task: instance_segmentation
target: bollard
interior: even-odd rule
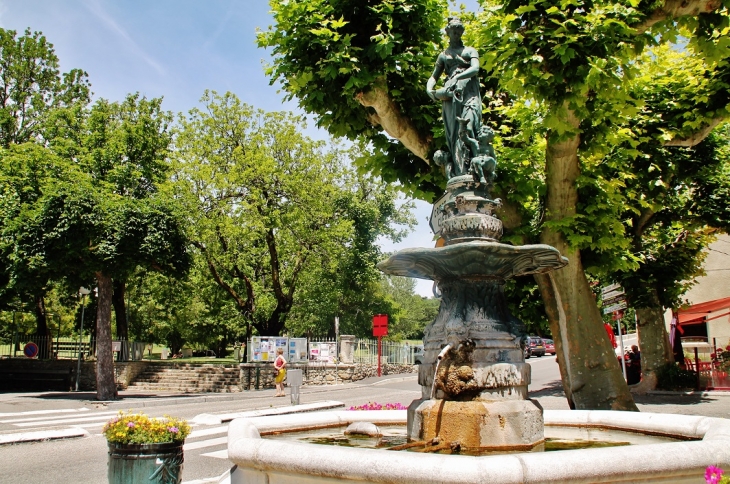
[[[302,369],[292,369],[287,372],[287,385],[291,387],[291,405],[299,405],[300,387],[303,381]]]
[[[256,369],[255,378],[255,390],[259,390],[260,373],[260,369],[257,365]]]

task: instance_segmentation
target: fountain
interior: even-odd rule
[[[450,48],[440,55],[426,90],[433,99],[442,101],[445,132],[449,151],[436,151],[433,162],[444,167],[448,180],[445,194],[434,204],[430,226],[439,239],[437,247],[402,250],[377,266],[387,274],[433,280],[442,300],[437,317],[424,331],[424,362],[417,377],[423,394],[404,411],[331,412],[233,421],[229,430],[229,457],[238,467],[220,482],[290,483],[353,482],[447,483],[480,482],[518,483],[529,482],[701,482],[705,465],[730,465],[730,420],[696,417],[599,411],[545,411],[527,395],[531,367],[524,361],[524,325],[509,312],[503,293],[503,283],[513,277],[558,270],[569,262],[552,247],[545,245],[512,246],[500,243],[503,223],[493,215],[502,203],[490,195],[496,164],[490,128],[481,125],[477,52],[461,43],[463,27],[457,19],[450,19],[446,30],[450,40]],[[407,423],[407,438],[414,443],[438,442],[438,449],[460,449],[476,455],[491,452],[523,452],[505,455],[472,457],[334,447],[261,439],[261,434],[345,426],[358,422],[376,424]],[[542,452],[545,425],[558,427],[609,428],[699,441],[560,451],[560,456]],[[434,87],[444,70],[449,77],[441,90]]]

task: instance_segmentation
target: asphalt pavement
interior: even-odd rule
[[[31,420],[42,421],[45,414],[64,412],[76,415],[80,412],[94,410],[120,411],[127,410],[143,411],[157,407],[177,407],[188,404],[202,405],[211,407],[224,406],[227,402],[239,408],[243,402],[248,409],[282,409],[282,413],[318,410],[336,407],[327,400],[327,394],[336,389],[340,390],[384,386],[398,386],[401,381],[410,391],[403,395],[406,401],[417,397],[416,374],[396,374],[367,378],[358,382],[329,386],[303,386],[301,390],[302,400],[312,402],[317,401],[322,408],[309,409],[305,406],[290,406],[289,397],[283,399],[275,398],[273,390],[248,391],[237,393],[217,393],[199,394],[164,392],[141,392],[137,390],[119,391],[120,400],[103,402],[96,400],[94,392],[40,392],[0,393],[0,445],[25,442],[80,437],[86,436],[82,427],[73,432],[66,426],[53,427],[31,432],[17,426],[20,420]],[[661,413],[672,413],[718,417],[725,418],[730,416],[730,392],[654,392],[644,395],[634,395],[635,402],[641,411]],[[557,372],[554,357],[528,360],[533,367],[533,374],[543,375],[530,386],[530,397],[538,400],[544,409],[569,409]]]
[[[227,430],[230,419],[243,416],[280,414],[362,404],[369,402],[408,404],[422,394],[415,374],[382,376],[346,384],[301,387],[300,405],[293,405],[289,398],[275,398],[273,389],[226,394],[180,394],[165,392],[122,391],[122,400],[110,402],[97,402],[93,393],[44,392],[0,394],[0,440],[16,445],[0,445],[0,484],[33,481],[52,474],[54,482],[79,484],[103,482],[107,467],[106,442],[101,432],[103,425],[119,411],[142,411],[155,418],[168,414],[189,420],[194,430],[185,442],[185,484],[199,484],[217,482],[217,477],[231,467],[227,457]],[[673,413],[727,417],[730,413],[730,393],[710,392],[706,393],[659,393],[635,397],[639,408],[644,412]],[[534,373],[530,393],[545,409],[568,409],[554,357],[528,359]],[[43,432],[56,432],[56,440],[50,440],[49,434]]]

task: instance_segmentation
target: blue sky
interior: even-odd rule
[[[284,102],[283,97],[264,75],[262,63],[270,59],[268,51],[257,48],[255,43],[256,27],[264,29],[272,23],[267,0],[117,0],[0,0],[0,27],[22,32],[28,27],[33,31],[41,31],[54,46],[64,72],[76,67],[88,72],[94,96],[120,101],[127,93],[138,92],[148,97],[164,97],[164,108],[174,112],[186,112],[197,105],[205,89],[234,92],[243,102],[268,111],[285,110],[298,111],[296,101]],[[416,212],[418,227],[406,240],[396,245],[386,242],[382,244],[384,250],[389,251],[407,247],[432,246],[433,241],[427,220],[432,207],[419,201]],[[431,281],[420,281],[416,288],[420,294],[431,295]],[[326,134],[316,130],[311,122],[307,135],[322,139]],[[476,8],[476,0],[465,0],[469,8]]]

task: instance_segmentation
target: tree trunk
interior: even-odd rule
[[[675,362],[664,322],[664,312],[655,289],[651,290],[652,306],[636,309],[637,319],[637,329],[640,342],[642,381],[631,390],[640,393],[656,389],[657,383],[656,370],[665,364]]]
[[[97,305],[96,347],[97,367],[96,372],[97,400],[107,401],[117,399],[117,391],[114,374],[111,329],[111,305],[113,293],[112,279],[101,272],[96,273],[98,293]]]
[[[126,281],[114,279],[113,283],[113,290],[112,303],[114,308],[116,324],[116,331],[117,339],[122,341],[120,357],[119,358],[120,361],[129,361],[129,349],[128,324],[125,300],[126,288]]]
[[[38,359],[50,359],[52,348],[52,341],[51,334],[48,328],[46,312],[44,301],[44,293],[39,293],[34,298],[34,306],[36,321],[35,343],[38,347]]]
[[[638,410],[623,378],[614,353],[603,326],[601,315],[585,275],[579,251],[571,247],[563,234],[546,224],[541,234],[541,242],[553,246],[569,259],[569,266],[536,278],[546,305],[546,309],[555,341],[564,389],[573,409]],[[549,139],[546,154],[546,222],[557,221],[576,215],[578,199],[576,180],[581,171],[577,154],[580,137],[576,133],[573,137],[557,142]],[[578,121],[572,112],[566,109],[566,120],[575,126],[577,132]]]

